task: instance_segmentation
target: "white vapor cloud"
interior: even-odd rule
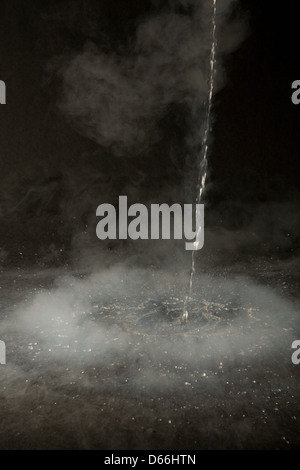
[[[145,18],[137,25],[135,37],[130,47],[120,53],[103,51],[91,43],[87,43],[84,50],[71,56],[63,58],[63,65],[59,71],[63,84],[63,96],[60,107],[82,133],[101,145],[118,154],[128,154],[132,152],[145,150],[159,139],[158,122],[172,103],[184,104],[192,114],[197,114],[207,98],[211,42],[212,4],[211,0],[197,1],[173,1],[168,2],[168,7]],[[220,31],[218,39],[217,88],[223,81],[222,58],[225,54],[233,50],[241,40],[243,28],[240,23],[230,22],[230,28],[226,26],[233,1],[221,0],[217,3],[218,12],[217,20]],[[179,6],[186,8],[189,13],[184,14],[178,11]],[[200,130],[201,123],[196,123]]]

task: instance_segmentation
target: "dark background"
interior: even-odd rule
[[[230,193],[234,197],[245,199],[250,197],[262,202],[268,199],[280,199],[288,194],[291,189],[299,189],[299,109],[291,103],[291,84],[299,74],[299,64],[297,58],[298,33],[297,6],[296,1],[289,1],[280,6],[270,2],[246,1],[241,3],[249,15],[250,34],[236,53],[232,54],[227,62],[228,80],[227,85],[217,98],[217,120],[215,128],[216,137],[212,159],[213,174],[218,181],[223,178],[231,181],[224,186],[221,198]]]
[[[109,152],[78,133],[57,108],[61,90],[59,80],[48,75],[47,68],[51,58],[71,50],[79,51],[88,40],[103,42],[102,34],[92,34],[88,26],[91,18],[99,18],[108,50],[118,51],[131,40],[138,20],[151,11],[150,2],[93,1],[83,2],[56,1],[48,2],[14,0],[1,2],[0,78],[7,83],[7,106],[1,106],[0,123],[1,161],[0,166],[1,190],[1,257],[3,265],[30,263],[66,263],[76,234],[83,234],[82,240],[95,240],[95,207],[102,202],[115,202],[117,195],[130,193],[133,202],[150,202],[158,197],[181,200],[188,186],[192,198],[197,174],[196,162],[185,156],[184,138],[189,126],[184,110],[175,104],[169,107],[159,125],[161,130],[159,142],[144,160],[140,154],[126,160],[112,156]],[[237,50],[228,55],[225,61],[226,78],[224,87],[214,96],[213,127],[209,159],[209,177],[205,198],[207,227],[223,227],[228,231],[259,227],[259,238],[263,239],[270,226],[261,226],[261,219],[271,217],[273,226],[283,223],[279,231],[289,234],[289,241],[282,244],[272,238],[261,249],[295,255],[299,247],[297,209],[299,189],[299,108],[291,103],[291,83],[299,78],[297,1],[288,1],[279,6],[273,2],[246,0],[237,4],[232,14],[246,24],[244,38]],[[262,206],[257,223],[256,216]]]

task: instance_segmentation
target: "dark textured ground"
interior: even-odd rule
[[[3,271],[1,276],[2,306],[1,324],[2,338],[7,344],[7,365],[1,367],[1,425],[0,440],[2,449],[164,449],[298,449],[300,444],[299,419],[299,367],[291,363],[291,342],[299,337],[299,298],[298,294],[299,272],[294,266],[254,260],[246,271],[244,265],[197,274],[190,306],[189,322],[179,323],[186,273],[179,273],[174,277],[167,271],[117,267],[91,274],[29,270]]]

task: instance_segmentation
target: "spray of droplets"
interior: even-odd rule
[[[212,9],[212,24],[211,41],[210,64],[209,87],[208,94],[206,118],[202,143],[200,158],[198,186],[198,192],[196,200],[196,204],[201,204],[203,193],[205,188],[207,175],[208,142],[211,123],[211,118],[212,102],[214,90],[215,67],[216,61],[216,47],[217,43],[216,34],[216,24],[217,4],[217,0],[213,0]],[[193,278],[195,270],[195,250],[193,250],[192,253],[190,276],[189,277],[188,293],[185,298],[182,318],[185,322],[188,318],[188,309],[187,305],[192,293]],[[200,226],[199,226],[196,240],[198,240],[199,231],[204,229]],[[195,241],[195,245],[199,242]],[[194,249],[197,249],[196,245]]]

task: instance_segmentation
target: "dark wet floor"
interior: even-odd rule
[[[7,364],[1,366],[0,405],[1,418],[0,445],[1,449],[190,449],[295,449],[300,447],[299,379],[300,367],[292,363],[292,342],[300,337],[298,284],[300,275],[293,263],[270,263],[255,260],[246,274],[245,264],[195,275],[192,297],[188,300],[189,318],[187,322],[180,321],[187,280],[186,273],[119,266],[90,274],[57,270],[5,270],[1,276],[1,339],[7,343]]]

